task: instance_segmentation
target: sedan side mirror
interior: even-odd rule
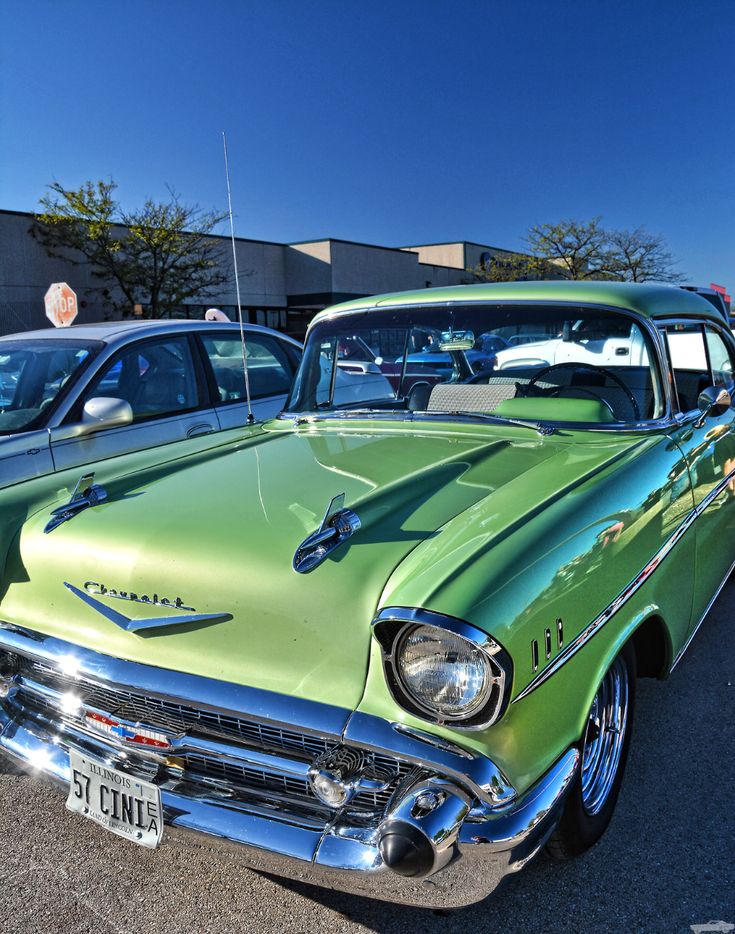
[[[108,397],[95,397],[88,400],[84,405],[82,417],[82,426],[84,426],[84,433],[91,432],[114,427],[118,427],[130,424],[133,420],[133,413],[131,405],[126,401],[121,399]]]
[[[729,391],[723,387],[711,386],[703,390],[698,397],[698,407],[701,414],[695,424],[696,428],[700,428],[708,417],[717,417],[724,414],[731,405],[732,401],[731,395]]]

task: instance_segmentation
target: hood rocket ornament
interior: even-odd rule
[[[307,537],[297,548],[293,560],[293,569],[299,573],[308,573],[319,565],[338,547],[360,529],[361,521],[354,511],[344,508],[345,492],[334,497],[330,502],[319,529]]]

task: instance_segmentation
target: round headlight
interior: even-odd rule
[[[421,625],[410,629],[399,638],[395,658],[397,673],[406,692],[417,705],[441,719],[450,720],[468,720],[487,703],[499,679],[487,654],[475,644],[456,634],[430,626]]]

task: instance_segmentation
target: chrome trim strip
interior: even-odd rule
[[[512,705],[527,696],[543,684],[574,656],[617,612],[640,588],[654,572],[686,532],[735,477],[735,467],[721,480],[685,518],[670,537],[642,570],[590,624],[557,655],[555,659],[510,701]]]
[[[674,660],[670,668],[671,673],[688,649],[691,643],[728,580],[730,576],[735,569],[735,562],[733,562],[711,600],[707,606],[699,621],[690,634]]]
[[[375,752],[382,752],[427,768],[431,768],[467,787],[484,803],[493,808],[514,801],[517,793],[501,770],[489,758],[468,752],[458,754],[451,749],[437,746],[427,755],[427,742],[423,739],[417,739],[397,725],[371,715],[356,711],[351,717],[342,737],[346,744]]]

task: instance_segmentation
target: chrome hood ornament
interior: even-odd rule
[[[77,483],[68,502],[61,506],[54,509],[51,513],[52,517],[45,526],[44,531],[47,534],[85,509],[99,504],[107,499],[108,494],[102,486],[94,483],[94,471],[83,475]]]
[[[293,569],[299,573],[308,573],[322,563],[328,555],[360,529],[362,523],[354,511],[344,508],[345,492],[334,497],[330,502],[319,529],[310,535],[298,546],[293,559]]]
[[[136,634],[142,631],[148,632],[159,629],[190,624],[224,622],[233,619],[232,615],[228,613],[197,614],[193,613],[156,618],[132,619],[104,604],[94,597],[92,593],[119,598],[154,606],[168,607],[179,610],[189,610],[193,608],[185,607],[178,597],[175,603],[163,598],[159,600],[156,594],[153,599],[119,591],[111,592],[102,585],[90,581],[85,584],[85,590],[81,590],[68,582],[64,582],[65,587],[72,593],[105,618],[122,629]]]

